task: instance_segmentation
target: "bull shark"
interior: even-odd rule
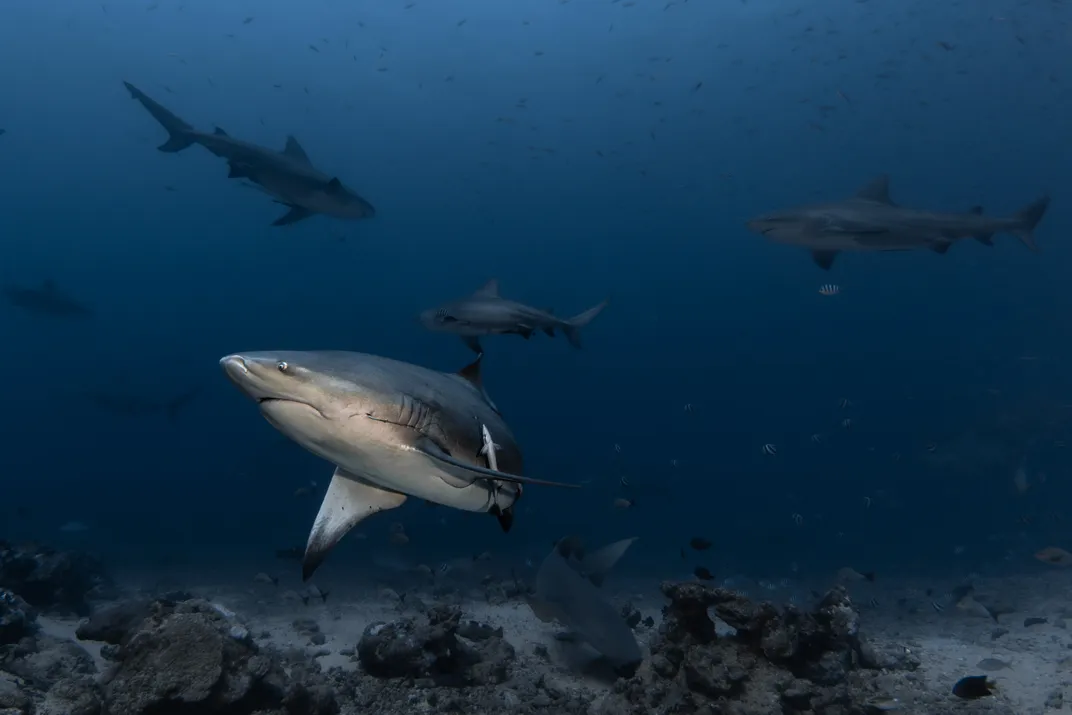
[[[2,288],[2,295],[7,302],[30,313],[61,318],[77,318],[82,319],[92,317],[93,311],[88,305],[61,291],[54,281],[46,278],[39,287],[9,285]]]
[[[211,133],[199,131],[128,82],[123,82],[129,92],[168,132],[170,138],[157,149],[168,154],[178,152],[198,143],[215,155],[227,160],[229,168],[228,178],[245,179],[288,208],[288,212],[271,224],[275,226],[290,225],[316,214],[322,214],[341,219],[360,219],[373,217],[376,211],[371,204],[342,183],[337,177],[331,177],[317,170],[300,144],[293,136],[288,136],[284,149],[280,152],[232,137],[218,127]]]
[[[642,659],[642,654],[631,629],[620,614],[605,598],[599,589],[606,575],[636,539],[631,537],[614,543],[586,556],[574,537],[567,537],[558,542],[542,563],[537,573],[534,593],[526,599],[534,614],[544,622],[557,621],[571,630],[570,635],[588,643],[622,675],[631,675]]]
[[[555,337],[555,330],[559,328],[574,348],[581,348],[579,329],[591,322],[609,304],[606,300],[572,318],[564,319],[554,316],[550,310],[542,310],[500,297],[498,279],[492,279],[481,288],[469,296],[423,312],[419,316],[420,322],[430,330],[458,335],[475,352],[482,355],[483,349],[479,341],[480,336],[503,334],[517,334],[528,340],[538,329],[551,337]]]
[[[816,264],[827,271],[840,251],[897,251],[929,249],[943,255],[958,239],[973,238],[988,246],[993,245],[993,234],[1002,232],[1011,233],[1032,251],[1037,251],[1033,233],[1049,205],[1050,197],[1043,197],[1008,218],[984,217],[979,206],[966,213],[939,213],[901,207],[890,200],[888,175],[880,175],[850,198],[834,202],[804,206],[763,215],[748,221],[748,228],[779,243],[808,247]]]
[[[338,351],[233,353],[219,361],[227,376],[245,394],[256,401],[267,422],[306,449],[337,466],[307,541],[302,564],[304,581],[308,579],[347,532],[370,515],[400,507],[411,496],[460,510],[493,513],[504,532],[513,524],[513,506],[522,493],[522,484],[536,484],[576,488],[572,485],[522,477],[522,456],[516,439],[482,387],[480,357],[454,375],[374,355]],[[485,467],[480,453],[483,446],[482,425],[494,436],[498,470]]]

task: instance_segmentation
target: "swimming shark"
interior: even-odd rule
[[[542,563],[537,573],[534,592],[526,599],[534,614],[544,622],[557,621],[571,630],[570,634],[587,643],[605,658],[619,674],[630,676],[642,660],[642,653],[631,629],[620,614],[599,590],[607,573],[618,561],[636,538],[623,539],[586,556],[574,537],[567,537],[559,541]]]
[[[2,288],[2,295],[7,302],[30,313],[61,318],[91,318],[94,312],[88,305],[61,291],[52,280],[45,279],[39,287],[9,285]]]
[[[928,249],[943,254],[959,239],[972,238],[990,247],[994,233],[1011,232],[1032,251],[1038,251],[1032,234],[1049,206],[1050,197],[1043,197],[1008,218],[983,217],[981,207],[976,207],[965,213],[939,213],[900,207],[890,199],[888,175],[881,175],[870,182],[850,198],[828,203],[803,206],[762,215],[747,222],[749,229],[780,243],[804,247],[811,250],[814,263],[828,271],[840,251],[898,251]]]
[[[606,300],[572,318],[564,319],[557,317],[549,310],[542,310],[502,298],[500,294],[498,280],[492,279],[481,288],[469,296],[422,312],[419,317],[420,322],[430,330],[458,335],[475,353],[482,354],[483,349],[479,341],[480,336],[502,334],[516,334],[528,339],[539,329],[553,338],[556,329],[560,329],[572,346],[581,348],[579,329],[591,322],[609,304]]]
[[[336,177],[331,177],[317,170],[300,144],[293,136],[288,136],[284,149],[280,152],[232,137],[218,127],[211,133],[199,131],[128,82],[123,83],[131,94],[167,131],[170,138],[157,148],[162,152],[175,153],[198,143],[216,156],[227,159],[229,170],[228,178],[246,179],[290,210],[271,224],[274,226],[290,225],[316,214],[322,214],[342,219],[363,219],[375,216],[375,208]]]
[[[339,351],[234,353],[221,359],[221,367],[237,388],[256,401],[267,422],[309,451],[337,465],[307,542],[303,560],[303,579],[307,580],[346,533],[372,514],[400,507],[410,496],[461,510],[494,514],[504,532],[511,530],[514,504],[521,495],[524,483],[572,487],[576,486],[522,477],[522,456],[515,437],[482,388],[480,357],[454,375],[374,355]],[[498,470],[484,467],[482,426],[494,436]]]

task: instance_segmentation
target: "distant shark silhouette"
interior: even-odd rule
[[[157,149],[167,153],[179,152],[194,144],[199,144],[228,162],[229,170],[228,178],[247,179],[290,210],[271,224],[275,227],[292,224],[316,214],[322,214],[341,219],[361,219],[374,217],[375,207],[339,181],[317,170],[294,136],[288,136],[284,150],[279,152],[248,142],[233,138],[217,126],[213,133],[200,132],[128,82],[123,83],[133,96],[168,131],[169,139]]]
[[[800,246],[811,250],[814,262],[823,269],[829,269],[840,251],[898,251],[927,249],[944,254],[957,239],[972,238],[990,247],[994,233],[1005,232],[1015,234],[1030,250],[1037,250],[1032,233],[1048,208],[1050,197],[1043,197],[1018,212],[1012,218],[991,218],[983,216],[979,206],[964,214],[947,214],[903,208],[890,200],[888,176],[881,175],[866,185],[853,197],[839,201],[798,207],[762,215],[747,222],[749,229],[779,243]]]

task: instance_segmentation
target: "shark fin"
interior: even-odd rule
[[[286,214],[279,218],[270,225],[275,226],[283,226],[295,223],[305,219],[313,215],[313,213],[307,209],[299,206],[290,206],[290,210]]]
[[[450,455],[440,447],[429,439],[425,438],[417,443],[414,448],[429,457],[441,463],[483,478],[522,484],[530,484],[568,488],[579,488],[579,485],[530,478],[506,473],[463,462]]]
[[[483,356],[483,352],[478,350],[478,356],[473,362],[467,365],[455,374],[463,378],[477,390],[492,409],[497,413],[500,413],[497,407],[488,395],[483,385],[481,367]],[[477,338],[471,338],[475,341]]]
[[[993,233],[983,233],[974,236],[975,240],[989,247],[993,247]],[[969,211],[970,214],[977,216],[981,216],[984,212],[982,206],[973,206]]]
[[[522,326],[518,328],[518,334],[523,338],[527,340],[531,338],[535,331],[533,329],[526,326]]]
[[[491,298],[499,297],[499,283],[497,279],[491,279],[482,287],[476,291],[472,295],[477,296]]]
[[[816,265],[825,270],[829,270],[832,266],[837,255],[837,251],[823,251],[817,250],[812,252],[812,258]]]
[[[225,137],[229,136],[226,131],[218,126],[214,128],[213,134],[216,136],[220,136]]]
[[[194,131],[190,125],[128,82],[123,83],[133,98],[137,100],[165,129],[169,135],[168,141],[156,148],[161,152],[170,153],[178,152],[196,143],[192,135]]]
[[[561,326],[563,332],[569,343],[575,348],[581,348],[580,334],[579,329],[585,326],[589,323],[603,311],[610,301],[605,300],[595,306],[565,321]]]
[[[543,332],[550,337],[555,337],[555,331],[554,326],[547,326],[543,328]]]
[[[1034,230],[1048,208],[1050,198],[1045,196],[1017,212],[1014,218],[1018,226],[1012,231],[1026,247],[1033,251],[1039,251],[1034,239]]]
[[[939,242],[931,244],[931,250],[939,254],[945,254],[949,249],[952,245],[952,242]]]
[[[311,162],[308,156],[296,138],[292,135],[288,135],[284,149],[282,153],[289,158],[311,166]]]
[[[344,188],[340,180],[336,176],[327,183],[327,188],[330,193],[336,194],[344,192]]]
[[[887,174],[882,174],[872,180],[857,192],[856,198],[872,201],[889,205],[894,205],[889,196],[889,178]]]
[[[477,336],[461,336],[462,341],[472,350],[479,355],[483,355],[483,349]]]
[[[303,581],[307,581],[323,561],[332,548],[355,526],[367,517],[379,512],[400,507],[407,499],[406,495],[387,491],[358,480],[355,476],[337,466],[309,535],[302,563]]]
[[[493,505],[489,512],[496,517],[501,529],[504,533],[508,533],[512,528],[514,520],[514,513],[512,507],[508,507],[504,510],[497,505]]]
[[[591,583],[597,587],[601,586],[606,576],[628,549],[639,537],[633,537],[615,542],[585,556],[580,563],[580,568],[584,576],[588,578]]]

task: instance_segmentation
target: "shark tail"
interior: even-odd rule
[[[129,82],[123,82],[133,98],[137,100],[165,129],[169,135],[168,141],[158,147],[159,152],[172,153],[181,151],[196,143],[193,127],[151,98]]]
[[[1014,220],[1017,225],[1012,231],[1026,247],[1032,251],[1039,251],[1034,239],[1034,230],[1044,215],[1050,202],[1049,196],[1044,196],[1016,213]]]
[[[200,387],[191,389],[168,402],[166,406],[166,411],[168,419],[172,421],[177,419],[181,410],[192,401],[200,391]]]
[[[597,305],[583,312],[564,322],[561,328],[569,343],[576,348],[581,348],[581,343],[579,330],[589,324],[593,319],[599,315],[608,304],[607,299]]]

